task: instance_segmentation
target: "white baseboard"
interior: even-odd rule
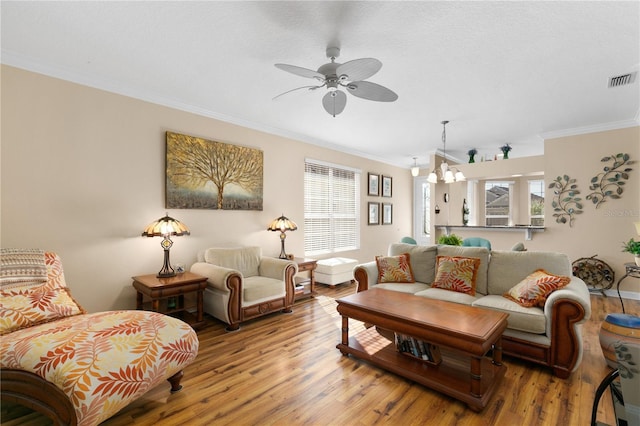
[[[636,292],[628,291],[620,291],[620,296],[624,299],[636,300],[640,300],[640,293]],[[618,298],[618,293],[616,290],[612,289],[607,289],[609,290],[605,290],[605,295],[608,297],[613,297]],[[592,294],[596,294],[598,293],[594,293]]]

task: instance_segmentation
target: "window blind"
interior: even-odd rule
[[[305,256],[310,256],[359,249],[359,238],[360,220],[358,207],[360,196],[360,171],[314,160],[306,159],[305,164],[304,187],[304,221],[305,227],[304,238]]]

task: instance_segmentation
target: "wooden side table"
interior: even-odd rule
[[[296,277],[296,286],[302,285],[303,286],[309,284],[309,291],[308,293],[303,290],[299,292],[296,292],[296,300],[302,297],[308,296],[313,297],[315,294],[315,279],[314,272],[317,266],[317,260],[313,259],[305,258],[294,258],[293,261],[297,263],[298,267],[298,272],[309,272],[309,278]]]
[[[132,277],[133,281],[133,286],[137,292],[136,308],[141,310],[146,308],[156,312],[159,312],[178,317],[188,323],[195,329],[204,325],[203,310],[203,301],[204,291],[207,286],[207,277],[202,276],[189,272],[184,272],[173,277],[163,278],[159,278],[154,274],[145,275]],[[188,311],[184,301],[184,294],[197,293],[196,314],[195,316]],[[150,301],[144,304],[145,295]],[[174,297],[173,303],[170,303]]]

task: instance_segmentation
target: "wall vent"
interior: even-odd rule
[[[633,72],[622,75],[611,77],[609,78],[608,85],[609,88],[617,87],[632,84],[635,80],[637,72]]]

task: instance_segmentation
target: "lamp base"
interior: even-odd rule
[[[279,259],[288,259],[288,257],[285,251],[285,242],[286,234],[283,232],[282,231],[280,236],[281,242],[281,251],[279,255]]]
[[[171,267],[169,259],[169,248],[165,248],[164,251],[164,261],[162,269],[159,272],[156,276],[156,277],[161,278],[175,277],[177,274],[173,268]]]

